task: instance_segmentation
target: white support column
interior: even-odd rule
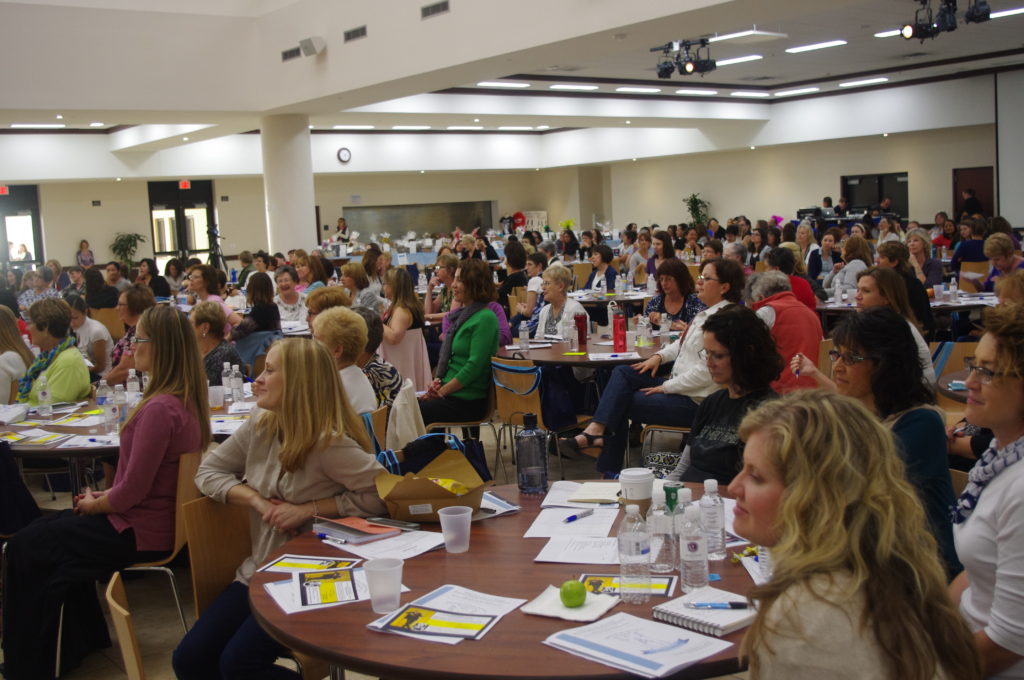
[[[309,248],[316,245],[315,202],[308,116],[302,115],[275,115],[261,118],[261,142],[268,243],[271,252],[285,252],[290,248]]]

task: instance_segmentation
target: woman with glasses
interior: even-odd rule
[[[71,325],[71,308],[66,302],[58,298],[48,298],[34,302],[28,311],[29,322],[28,327],[32,342],[41,351],[19,382],[17,402],[39,405],[41,384],[39,379],[45,377],[52,402],[72,402],[88,398],[90,391],[89,373],[82,355],[76,347],[74,337],[70,335]]]
[[[985,316],[985,331],[972,358],[966,362],[970,370],[967,380],[968,395],[966,418],[971,424],[992,430],[994,437],[969,474],[969,481],[953,511],[954,538],[965,569],[950,586],[950,593],[971,630],[987,677],[1010,678],[1024,677],[1024,606],[1020,597],[1024,590],[1024,516],[1024,465],[1020,464],[1024,448],[1024,307],[1014,304],[989,309]]]
[[[117,309],[118,318],[126,327],[126,333],[115,342],[111,355],[111,369],[105,378],[110,385],[124,383],[128,376],[128,370],[135,367],[132,342],[136,332],[136,327],[143,313],[157,304],[151,288],[142,284],[133,284],[118,296]]]
[[[547,335],[562,336],[566,326],[571,324],[576,315],[582,314],[587,316],[589,325],[589,316],[580,302],[567,296],[568,290],[571,284],[573,275],[570,268],[559,266],[546,268],[542,275],[542,287],[545,304],[541,309],[536,328],[537,337],[543,337]]]
[[[174,546],[178,460],[183,453],[205,450],[211,438],[205,377],[192,330],[185,315],[170,307],[152,307],[142,315],[134,335],[136,367],[151,376],[140,403],[130,411],[121,427],[117,471],[108,490],[96,493],[87,488],[76,499],[76,509],[46,515],[22,530],[8,543],[3,615],[5,677],[12,680],[52,678],[61,617],[61,676],[92,650],[111,646],[94,583],[129,565],[164,558]]]
[[[948,467],[944,413],[934,405],[934,392],[925,385],[914,339],[902,317],[888,307],[877,307],[844,317],[831,334],[836,346],[829,354],[833,363],[831,380],[820,373],[815,364],[802,354],[795,355],[791,363],[794,372],[813,377],[820,385],[860,401],[893,431],[905,466],[908,481],[916,488],[945,564],[948,578],[952,578],[962,569],[954,548],[948,510],[954,498]]]
[[[676,468],[666,478],[676,481],[702,482],[706,479],[715,479],[722,485],[729,484],[741,468],[743,445],[738,436],[739,425],[746,413],[776,395],[769,385],[781,374],[784,364],[766,325],[752,310],[739,305],[733,305],[706,319],[703,328],[703,348],[697,354],[705,363],[713,382],[723,388],[702,401],[695,415],[686,447]]]
[[[646,360],[629,366],[616,366],[603,393],[591,422],[577,437],[559,440],[565,447],[598,455],[597,468],[603,475],[612,476],[621,470],[628,438],[629,421],[684,426],[691,424],[701,401],[717,390],[706,363],[698,354],[704,347],[703,325],[708,318],[730,305],[740,301],[744,279],[743,270],[739,264],[731,260],[715,259],[704,262],[697,284],[698,297],[708,307],[696,315],[685,333],[677,340]],[[662,368],[663,362],[671,367]]]
[[[203,361],[206,378],[211,386],[222,386],[223,364],[238,365],[244,370],[244,364],[234,344],[224,338],[225,317],[219,305],[212,301],[204,301],[191,308],[190,320]]]
[[[663,323],[669,324],[671,330],[683,333],[696,314],[706,308],[696,293],[696,287],[688,268],[681,260],[674,259],[665,262],[657,269],[657,295],[649,301],[645,308],[645,312],[654,329],[660,329]]]
[[[220,285],[217,274],[219,270],[209,265],[200,265],[191,269],[189,276],[189,292],[193,299],[193,304],[203,301],[213,301],[219,305],[224,313],[226,320],[225,337],[229,334],[232,328],[242,322],[242,316],[226,304],[220,294]]]

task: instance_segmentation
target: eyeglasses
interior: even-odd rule
[[[995,377],[1003,377],[1006,373],[993,371],[989,369],[976,364],[976,357],[966,357],[964,360],[964,365],[968,372],[968,378],[971,373],[976,373],[980,382],[987,385],[992,383]]]
[[[834,363],[841,359],[846,366],[851,366],[868,360],[868,357],[847,353],[842,353],[834,349],[829,351],[829,358]]]
[[[132,346],[135,346],[141,343],[151,343],[152,339],[141,337],[136,335],[130,341]]]
[[[698,351],[698,355],[701,360],[706,361],[711,360],[716,363],[720,362],[730,357],[730,353],[720,353],[710,352],[705,348],[703,348]]]
[[[709,277],[702,274],[697,276],[697,280],[700,281],[711,281],[720,282],[720,279]]]

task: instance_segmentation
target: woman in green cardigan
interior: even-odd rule
[[[453,285],[454,306],[459,307],[448,314],[449,325],[441,350],[435,379],[419,400],[423,423],[472,421],[486,418],[491,380],[490,360],[497,350],[499,334],[498,318],[487,305],[495,299],[495,289],[490,270],[482,260],[468,259],[461,262],[455,274]]]

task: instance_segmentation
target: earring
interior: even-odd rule
[[[203,334],[204,339],[206,336],[207,338],[208,331],[204,331]]]

